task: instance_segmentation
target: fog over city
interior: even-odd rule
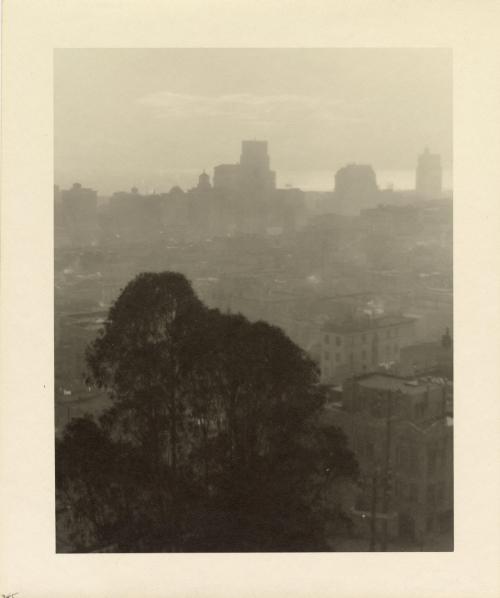
[[[334,49],[307,50],[205,49],[92,49],[55,52],[55,181],[65,187],[80,179],[103,195],[137,186],[144,191],[168,191],[173,184],[192,185],[194,174],[232,160],[242,139],[266,139],[271,149],[272,163],[281,183],[297,184],[310,171],[330,173],[330,179],[317,177],[322,190],[333,187],[333,173],[348,162],[371,163],[378,173],[414,172],[416,156],[426,145],[441,155],[446,187],[451,187],[452,129],[452,85],[451,52],[446,50]],[[293,180],[280,180],[281,172],[293,172]],[[391,174],[381,181],[383,187],[397,176]]]
[[[57,552],[204,552],[453,551],[453,260],[452,107],[452,52],[442,49],[225,49],[57,49],[54,58],[55,409]]]

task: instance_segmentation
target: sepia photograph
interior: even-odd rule
[[[1,7],[0,293],[0,598],[313,598],[497,598],[500,594],[500,400],[500,253],[498,249],[500,214],[500,55],[498,2],[367,0],[265,0],[4,0]]]
[[[443,48],[364,48],[63,48],[54,50],[54,389],[56,552],[61,553],[447,552],[454,550],[453,367],[453,176],[452,49]]]

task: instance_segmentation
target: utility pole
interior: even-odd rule
[[[390,390],[388,393],[387,399],[386,420],[385,459],[384,466],[382,504],[382,512],[384,516],[382,523],[382,540],[381,551],[387,551],[388,531],[388,514],[390,502],[390,477],[392,477],[392,472],[390,467],[391,463],[392,433],[392,428],[393,396]]]

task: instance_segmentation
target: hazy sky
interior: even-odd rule
[[[169,190],[171,183],[192,180],[192,171],[205,169],[211,174],[215,164],[238,162],[241,139],[268,139],[272,168],[278,171],[332,171],[332,188],[334,171],[348,162],[370,163],[378,170],[409,170],[415,168],[416,158],[425,146],[441,154],[444,168],[451,169],[452,139],[452,78],[451,51],[440,49],[271,49],[67,49],[55,51],[55,182],[65,187],[75,180],[106,193],[136,185],[143,189]]]

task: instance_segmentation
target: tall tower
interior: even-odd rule
[[[240,160],[240,165],[242,181],[244,188],[249,192],[264,193],[275,189],[275,173],[270,170],[270,163],[268,151],[267,141],[245,140],[242,143],[242,150]]]
[[[240,163],[243,169],[255,169],[263,171],[269,171],[269,165],[270,165],[268,153],[268,146],[267,141],[245,140],[242,143],[242,150],[240,158]]]
[[[435,199],[441,197],[442,185],[442,172],[440,155],[430,153],[427,147],[424,151],[418,158],[416,173],[416,190],[418,194],[427,199]]]

